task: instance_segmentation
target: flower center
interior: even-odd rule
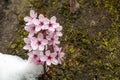
[[[41,60],[37,60],[38,63],[41,63]]]
[[[48,59],[51,60],[53,58],[50,56],[48,56]]]
[[[54,25],[51,23],[49,23],[49,27],[52,27]]]
[[[36,34],[35,34],[31,37],[36,37],[38,35]]]
[[[33,25],[32,30],[35,30],[35,26],[34,27]]]
[[[38,56],[39,55],[34,54],[33,58],[36,59]]]
[[[38,41],[37,44],[40,45],[41,45],[41,41]]]
[[[40,22],[40,25],[43,26],[45,24],[42,22]]]
[[[55,40],[53,39],[55,38],[51,38],[51,41]]]

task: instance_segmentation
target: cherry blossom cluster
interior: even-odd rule
[[[56,21],[56,17],[54,16],[49,19],[47,18],[42,14],[37,15],[37,13],[33,10],[30,11],[30,16],[26,16],[24,19],[24,20],[26,23],[25,29],[28,33],[28,35],[25,39],[24,37],[25,47],[24,45],[23,49],[28,50],[29,53],[28,54],[29,58],[27,59],[34,63],[38,65],[43,65],[45,62],[47,66],[51,66],[51,64],[58,65],[56,64],[61,64],[62,59],[63,61],[64,54],[61,50],[63,49],[59,47],[60,41],[59,42],[59,37],[63,36],[62,35],[61,30],[62,30],[62,26],[58,23]]]

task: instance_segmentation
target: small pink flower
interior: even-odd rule
[[[30,46],[31,42],[30,38],[24,38],[24,42],[27,44],[23,47],[23,49],[31,51],[32,49],[31,44]]]
[[[56,53],[56,57],[57,59],[59,64],[63,63],[60,61],[62,61],[65,54],[62,52],[61,51],[62,48],[58,48],[57,50],[56,48],[55,55]]]
[[[45,30],[49,28],[48,27],[47,25],[49,20],[46,18],[41,14],[39,16],[38,23],[35,25],[37,25],[35,30],[37,31],[37,32],[41,30]]]
[[[33,21],[34,23],[37,17],[37,12],[36,14],[34,10],[30,10],[30,17],[28,16],[24,18],[24,21],[27,22],[26,25],[30,25],[33,24]]]
[[[59,51],[59,46],[57,45],[53,45],[54,52],[55,51]]]
[[[46,44],[48,44],[48,41],[47,40],[43,38],[43,34],[39,33],[37,38],[33,38],[31,42],[31,46],[33,50],[37,50],[37,49],[41,51],[43,51]]]
[[[53,32],[55,31],[56,26],[60,25],[57,23],[56,22],[56,17],[54,16],[50,18],[48,25],[48,31]]]
[[[28,35],[29,38],[33,38],[37,36],[37,34],[33,32],[30,32]]]
[[[58,25],[57,26],[55,29],[54,34],[58,36],[62,36],[62,32],[59,32],[62,30],[62,26]]]
[[[57,59],[56,59],[54,54],[49,52],[51,51],[49,50],[47,51],[46,51],[44,56],[41,57],[41,61],[46,61],[46,64],[49,66],[51,66],[51,64],[57,65],[58,63]]]
[[[28,54],[29,58],[28,60],[31,62],[36,63],[34,64],[38,65],[42,64],[42,61],[40,59],[40,51],[36,50],[37,51],[33,51]]]
[[[50,45],[60,44],[59,37],[55,35],[51,34],[50,34],[46,37],[49,42],[49,46]]]
[[[29,25],[25,26],[25,30],[28,32],[33,33],[35,33],[35,30],[36,26],[32,24],[33,25]]]

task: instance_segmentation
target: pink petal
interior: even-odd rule
[[[55,28],[51,27],[50,26],[49,31],[54,32],[55,30]]]
[[[36,18],[37,16],[37,12],[36,14],[34,10],[30,10],[30,15],[32,18]]]
[[[25,45],[23,48],[23,49],[31,51],[32,50],[30,45]]]
[[[65,53],[61,52],[60,54],[60,58],[64,57]]]
[[[39,19],[44,19],[44,18],[43,14],[40,14],[39,17]]]
[[[50,54],[50,50],[48,50],[45,52],[46,56],[49,56]]]
[[[64,35],[60,32],[55,33],[58,35],[56,36],[60,36]]]
[[[59,51],[59,47],[57,45],[53,45],[55,51]]]
[[[32,38],[35,34],[36,33],[30,32],[28,36],[30,38]]]
[[[37,39],[36,37],[30,37],[30,40],[33,45],[33,43],[36,44],[38,40]]]
[[[54,23],[53,28],[58,28],[59,24],[60,23]]]
[[[43,31],[44,30],[48,29],[48,26],[44,25],[42,27]]]
[[[57,31],[61,31],[62,30],[62,26],[58,26],[57,29]]]
[[[54,59],[57,55],[57,53],[55,51],[53,54],[52,52],[52,57],[54,57]]]
[[[47,59],[47,57],[46,56],[42,56],[40,57],[41,61],[46,61]]]
[[[58,59],[58,63],[61,64],[62,64],[61,59]]]
[[[27,16],[27,17],[24,18],[25,23],[26,22],[30,22],[32,19],[32,18]]]
[[[44,39],[43,41],[42,39],[42,44],[44,45],[48,44],[48,41]]]
[[[40,45],[39,48],[40,51],[43,51],[44,50],[44,46],[42,45]]]
[[[28,50],[29,48],[28,44],[27,46],[26,44],[23,48],[23,49]]]
[[[25,26],[25,30],[29,32],[30,31],[30,27],[29,26]]]
[[[26,23],[26,25],[32,25],[33,24],[32,19],[30,22]]]
[[[52,64],[57,65],[58,63],[59,62],[55,59],[52,59]]]
[[[36,40],[35,42],[31,42],[31,46],[33,50],[37,50],[38,46]]]
[[[49,60],[47,60],[46,63],[49,67],[51,65],[51,61]]]
[[[43,34],[39,33],[38,35],[38,39],[41,40],[43,39]]]
[[[28,44],[30,43],[30,39],[28,38],[24,38],[24,42]]]
[[[35,25],[39,25],[39,20],[34,18],[32,21]]]
[[[36,26],[35,31],[38,32],[41,30],[41,26],[37,25],[39,26]]]
[[[56,22],[56,17],[54,16],[50,18],[50,20],[52,23]]]
[[[39,56],[40,56],[39,53],[41,52],[39,50],[35,50],[34,52],[33,50],[33,53],[38,55]]]
[[[60,44],[60,41],[56,40],[53,42],[56,44]]]
[[[48,18],[44,18],[44,20],[43,20],[46,27],[48,28],[48,26],[49,22],[50,22]]]
[[[47,36],[46,39],[49,40],[52,38],[49,36]]]

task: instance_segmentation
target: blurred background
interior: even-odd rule
[[[64,60],[62,65],[54,66],[50,67],[50,71],[49,69],[48,74],[46,77],[46,80],[120,80],[120,0],[0,0],[0,52],[16,55],[20,56],[24,58],[27,58],[27,51],[23,50],[24,43],[23,38],[27,36],[27,34],[24,30],[25,23],[23,19],[24,19],[24,17],[29,15],[29,11],[32,9],[36,11],[37,13],[41,13],[45,15],[45,16],[49,18],[53,16],[57,16],[57,22],[59,22],[63,27],[63,36],[60,38],[61,44],[60,46],[63,47],[63,52],[64,50],[65,54]]]

